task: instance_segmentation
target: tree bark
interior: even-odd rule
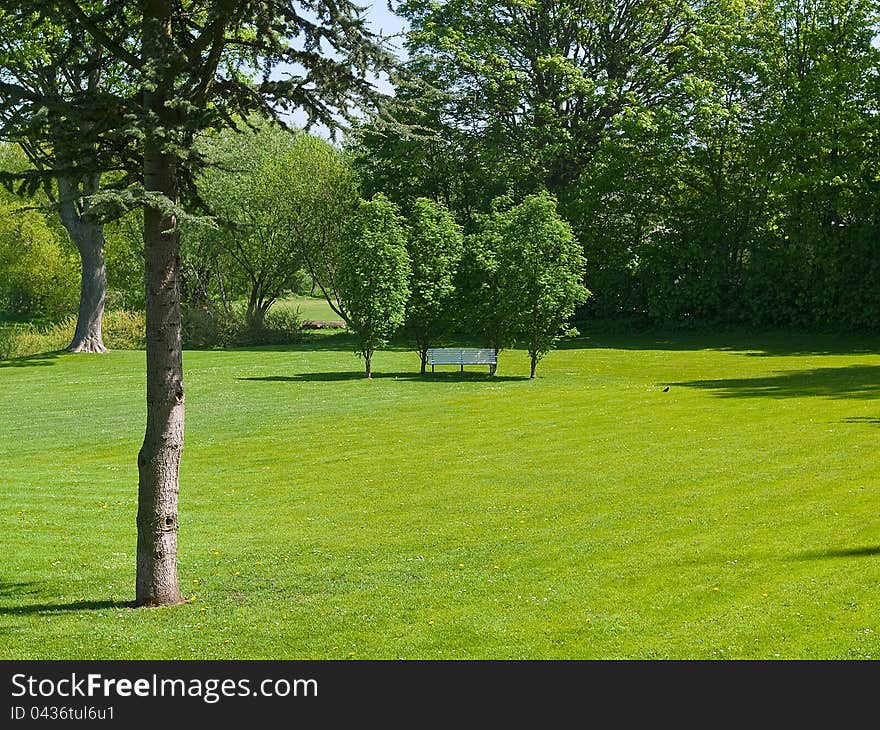
[[[146,299],[146,371],[147,421],[144,441],[138,456],[139,470],[136,603],[141,606],[167,606],[181,603],[177,566],[179,466],[184,440],[184,396],[181,343],[179,234],[174,216],[155,207],[146,207],[144,215],[145,291]],[[164,152],[162,135],[151,130],[144,141],[144,183],[146,191],[160,193],[172,202],[178,201],[176,158]],[[161,64],[163,50],[171,29],[169,0],[146,0],[144,15],[144,58]],[[161,85],[154,90],[144,91],[144,105],[147,112],[167,122],[169,114]]]
[[[368,351],[364,353],[365,364],[366,378],[371,380],[372,376],[372,371],[371,364],[372,352]]]
[[[102,332],[102,323],[106,299],[107,281],[104,253],[103,225],[92,223],[85,223],[78,234],[82,238],[74,240],[80,255],[82,275],[80,297],[75,333],[66,351],[77,353],[106,353],[107,349],[103,343]]]
[[[531,366],[530,379],[536,379],[536,370],[538,361],[537,354],[531,352],[530,357]]]
[[[426,374],[427,356],[427,348],[422,348],[420,347],[419,351],[421,363],[421,368],[420,372],[422,376]]]
[[[75,353],[107,353],[102,337],[102,322],[106,299],[107,281],[104,254],[104,225],[91,219],[82,197],[96,191],[98,187],[98,177],[93,181],[83,183],[83,190],[72,180],[63,177],[58,180],[61,220],[79,253],[81,264],[81,277],[80,298],[75,333],[66,350]]]

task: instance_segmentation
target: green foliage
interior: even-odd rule
[[[414,340],[424,363],[427,349],[452,328],[454,314],[452,310],[455,292],[455,278],[463,250],[463,235],[461,229],[445,206],[425,198],[419,198],[414,203],[409,219],[407,250],[411,263],[410,296],[406,309],[406,330]]]
[[[297,310],[289,308],[272,308],[262,320],[255,321],[247,316],[246,307],[233,306],[228,309],[212,309],[192,306],[182,308],[182,334],[184,347],[188,349],[207,349],[267,345],[283,345],[298,342],[301,338],[301,319]]]
[[[76,316],[68,315],[59,321],[48,325],[23,324],[11,326],[0,326],[0,360],[29,357],[62,351],[70,342],[76,328]],[[112,350],[143,350],[145,346],[145,317],[143,311],[108,310],[104,312],[103,325],[103,337],[105,345]]]
[[[371,359],[374,351],[385,344],[390,336],[404,323],[407,302],[409,295],[410,261],[405,248],[407,237],[403,221],[395,205],[379,194],[368,201],[362,200],[346,226],[345,236],[339,251],[340,267],[337,280],[339,297],[349,317],[349,326],[356,333],[359,353],[365,358],[367,377],[371,376]]]
[[[142,310],[144,306],[144,266],[142,224],[143,214],[141,210],[133,210],[118,220],[107,223],[104,227],[105,243],[105,255],[108,285],[107,300],[109,307],[113,309]]]
[[[357,137],[356,157],[366,191],[386,189],[393,200],[409,205],[416,194],[443,200],[472,233],[496,196],[507,192],[516,200],[543,188],[558,196],[560,211],[584,246],[593,295],[580,316],[642,318],[657,324],[744,322],[763,324],[874,326],[880,319],[880,273],[874,265],[879,237],[880,118],[874,110],[880,52],[874,41],[880,17],[876,2],[830,0],[687,3],[517,3],[502,8],[485,0],[441,2],[410,0],[401,11],[411,20],[409,80],[398,85],[399,103],[411,102],[416,109],[405,112],[420,134],[408,138],[365,125]],[[473,269],[488,248],[483,240],[466,265]]]
[[[504,216],[506,224],[500,238],[499,254],[502,286],[509,291],[516,335],[530,354],[533,378],[537,363],[555,344],[578,306],[586,301],[590,293],[583,284],[585,264],[581,245],[574,236],[570,227],[558,214],[555,199],[546,192],[528,197]]]
[[[358,178],[347,156],[331,144],[315,136],[303,134],[296,137],[286,155],[277,161],[282,170],[273,178],[277,185],[273,192],[282,207],[281,214],[297,246],[296,250],[306,270],[335,313],[344,320],[349,319],[337,293],[337,278],[339,267],[339,252],[346,223],[358,206]]]
[[[463,324],[471,333],[482,337],[489,346],[499,350],[519,343],[524,344],[532,360],[532,370],[565,331],[576,307],[587,299],[589,292],[583,285],[585,263],[581,246],[574,236],[568,223],[559,216],[555,198],[546,192],[526,197],[519,205],[513,205],[509,198],[499,198],[494,203],[492,213],[481,219],[480,231],[469,238],[459,278],[459,310],[464,312]]]
[[[79,269],[75,255],[59,227],[50,225],[44,215],[26,204],[0,201],[0,311],[27,315],[34,318],[51,319],[75,311],[77,306]]]
[[[300,294],[310,291],[313,280],[338,315],[345,318],[335,290],[338,250],[344,224],[357,202],[357,179],[345,156],[331,144],[309,134],[289,131],[253,118],[249,127],[203,138],[201,145],[214,165],[199,176],[198,185],[202,200],[215,217],[215,226],[196,221],[184,223],[182,239],[183,297],[190,307],[229,310],[236,299],[245,298],[248,318],[257,327],[278,299],[291,293]]]
[[[464,252],[457,276],[456,308],[459,328],[471,335],[481,338],[486,345],[498,351],[513,346],[516,340],[517,305],[510,289],[505,286],[505,270],[501,254],[507,225],[506,212],[497,210],[488,216],[479,219],[480,231],[466,237]]]
[[[302,261],[298,253],[299,243],[287,212],[286,190],[294,183],[287,162],[295,143],[296,135],[278,126],[255,122],[256,130],[242,124],[241,130],[228,130],[204,140],[205,155],[213,164],[196,179],[201,198],[216,218],[216,228],[199,225],[188,225],[184,233],[190,299],[207,298],[212,268],[227,280],[227,284],[234,293],[243,290],[247,297],[247,319],[257,327],[276,300],[293,289],[298,282]]]

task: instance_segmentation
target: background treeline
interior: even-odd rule
[[[863,0],[726,0],[703,2],[656,0],[448,0],[406,0],[398,10],[411,21],[409,76],[397,96],[419,111],[402,112],[425,136],[416,140],[368,126],[361,131],[357,158],[368,191],[381,190],[398,202],[424,195],[442,199],[467,226],[499,193],[521,196],[544,188],[554,194],[587,254],[587,283],[594,294],[582,310],[583,317],[633,317],[660,324],[738,322],[790,326],[874,326],[880,317],[878,90],[877,3]]]
[[[425,340],[410,313],[434,311],[417,297],[466,292],[450,308],[471,314],[437,330],[475,335],[494,347],[525,342],[521,325],[516,338],[491,334],[493,312],[505,309],[485,291],[499,247],[487,246],[496,217],[545,192],[584,253],[589,297],[577,312],[577,320],[626,318],[656,325],[747,323],[764,325],[873,327],[880,318],[880,131],[876,3],[863,0],[495,0],[407,0],[396,8],[410,22],[406,61],[390,108],[399,125],[364,123],[338,146],[310,135],[257,124],[257,132],[202,135],[197,142],[209,163],[197,179],[190,208],[206,213],[182,221],[184,336],[188,347],[290,341],[300,324],[292,310],[273,305],[289,294],[325,295],[341,321],[352,326],[338,279],[343,254],[353,260],[350,219],[360,203],[381,194],[413,229],[423,199],[448,209],[462,236],[454,273],[432,270],[435,255],[419,253],[407,233],[409,312],[388,314],[424,353]],[[76,324],[82,242],[75,246],[57,200],[35,189],[22,196],[0,191],[0,319],[50,327],[55,350]],[[108,321],[115,347],[134,346],[143,302],[143,265],[140,212],[90,222],[102,235],[108,312],[128,312]],[[35,161],[13,143],[0,146],[0,169],[16,173]],[[518,255],[537,242],[524,235]],[[482,280],[466,279],[482,269]]]

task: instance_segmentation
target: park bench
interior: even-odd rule
[[[465,365],[490,365],[490,375],[497,364],[497,355],[494,349],[488,348],[428,348],[427,353],[427,364],[431,365],[432,374],[436,365],[459,365],[463,373]]]

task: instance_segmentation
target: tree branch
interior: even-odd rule
[[[99,44],[112,54],[132,67],[139,70],[144,66],[140,58],[126,49],[107,35],[83,10],[75,0],[61,0],[62,5],[69,9],[73,15],[84,27],[95,40]]]

